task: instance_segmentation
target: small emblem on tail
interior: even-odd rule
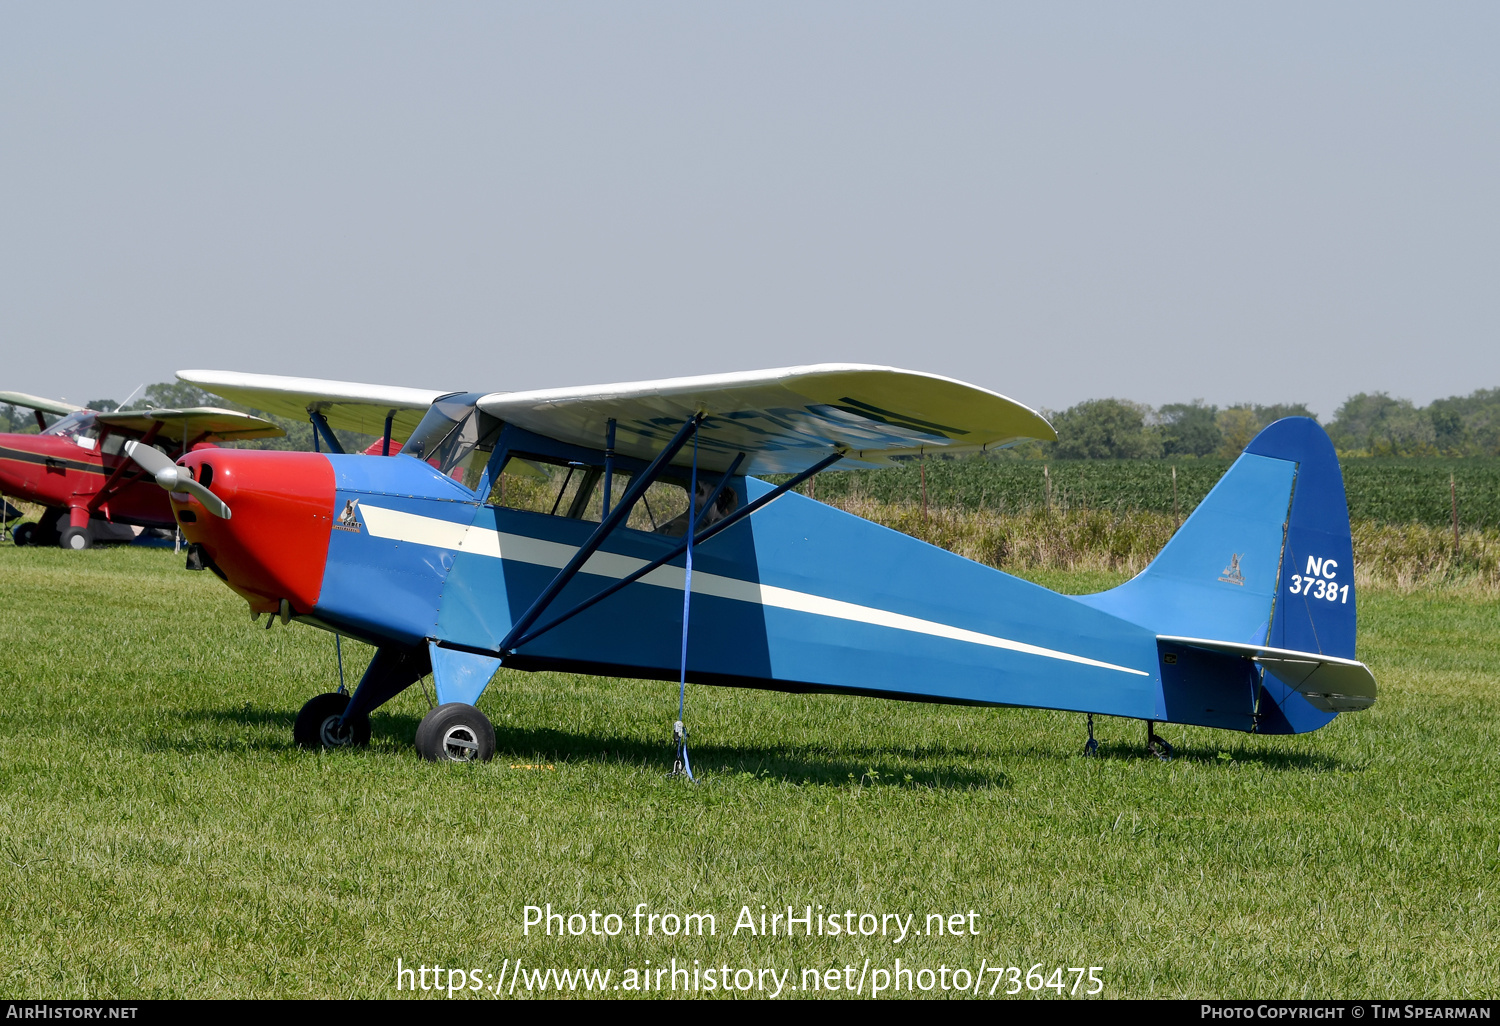
[[[1222,575],[1217,580],[1241,586],[1245,585],[1245,579],[1240,569],[1240,561],[1243,554],[1232,554],[1230,565],[1224,569]]]

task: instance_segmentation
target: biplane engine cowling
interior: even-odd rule
[[[328,458],[316,453],[220,449],[190,453],[179,464],[192,470],[195,479],[235,510],[232,520],[213,516],[194,497],[183,501],[183,493],[173,493],[172,504],[185,537],[200,547],[229,586],[248,601],[253,612],[273,612],[285,598],[295,613],[306,613],[316,605],[324,575],[333,518],[335,479]]]

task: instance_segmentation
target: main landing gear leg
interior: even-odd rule
[[[1099,745],[1094,734],[1093,714],[1089,713],[1087,718],[1088,734],[1088,740],[1084,749],[1084,755],[1087,757],[1093,757],[1098,755]]]
[[[293,731],[295,743],[305,749],[331,749],[366,745],[371,737],[369,713],[431,670],[425,647],[410,648],[383,647],[378,649],[353,696],[344,691],[327,693],[313,697],[298,714]],[[274,613],[267,623],[275,619]]]
[[[1157,735],[1154,730],[1154,721],[1147,719],[1147,747],[1148,751],[1162,761],[1169,761],[1173,754],[1174,749],[1168,742]]]

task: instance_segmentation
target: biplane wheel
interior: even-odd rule
[[[34,538],[37,528],[35,524],[27,522],[16,526],[11,533],[13,544],[17,546],[26,546],[34,543]]]
[[[81,551],[90,547],[91,541],[88,529],[73,526],[69,526],[62,529],[59,536],[58,545],[65,550],[76,551]]]
[[[310,750],[343,748],[368,744],[370,737],[370,724],[367,716],[358,716],[341,730],[339,722],[350,700],[348,694],[326,693],[314,697],[301,708],[293,726],[294,741],[299,747]]]
[[[437,706],[424,717],[417,730],[415,742],[419,754],[426,760],[459,762],[488,761],[494,756],[496,745],[494,729],[487,717],[474,706],[464,703],[453,702]]]
[[[59,539],[59,529],[58,524],[61,517],[61,511],[49,509],[42,516],[36,524],[33,532],[29,537],[28,544],[43,547],[49,546],[57,543]]]

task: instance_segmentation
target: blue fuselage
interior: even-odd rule
[[[687,673],[691,681],[799,691],[840,691],[960,703],[1031,706],[1165,720],[1157,637],[1140,626],[800,495],[790,492],[695,550]],[[330,456],[336,474],[336,510],[354,502],[357,514],[333,533],[315,619],[359,636],[410,646],[429,642],[470,652],[495,652],[510,627],[598,525],[590,522],[489,505],[415,459]],[[505,661],[512,665],[648,678],[675,678],[679,672],[684,571],[680,558],[517,650]],[[617,530],[549,607],[561,612],[672,548],[678,539],[624,528]],[[754,478],[735,478],[730,485],[745,503],[771,489]]]

